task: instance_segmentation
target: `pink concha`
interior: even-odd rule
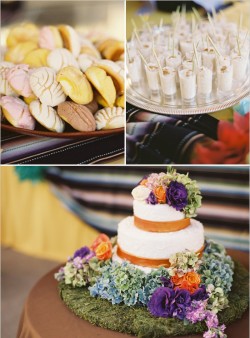
[[[4,96],[0,98],[0,104],[2,108],[5,118],[14,126],[18,128],[22,128],[32,130],[34,130],[35,126],[35,120],[31,114],[30,113],[28,106],[25,102],[18,98],[10,96]]]
[[[26,97],[30,97],[33,93],[30,86],[29,79],[29,66],[25,64],[20,64],[12,67],[7,71],[7,73],[6,77],[8,82],[13,89],[14,90],[20,95]]]
[[[41,28],[39,35],[39,44],[40,48],[45,48],[51,50],[52,50],[56,47],[53,34],[49,26],[45,26]]]

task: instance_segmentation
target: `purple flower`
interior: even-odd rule
[[[175,292],[175,305],[178,307],[182,306],[186,307],[190,305],[191,303],[191,297],[189,291],[188,291],[184,289],[176,289]]]
[[[206,289],[205,285],[201,285],[200,288],[199,288],[191,295],[191,299],[194,300],[199,301],[208,299],[209,296],[208,295],[206,291]]]
[[[88,262],[91,258],[95,257],[95,252],[91,251],[90,252],[90,253],[84,257],[85,261]]]
[[[172,317],[172,315],[175,309],[175,307],[172,303],[174,299],[175,295],[175,291],[172,289],[165,287],[159,287],[154,291],[148,304],[148,308],[151,314],[157,317],[166,317],[164,318]]]
[[[154,193],[151,191],[147,199],[146,200],[148,204],[150,204],[154,205],[158,203],[158,201]]]
[[[186,312],[186,307],[184,306],[179,306],[174,310],[173,315],[173,317],[175,317],[181,320],[183,320],[185,318]]]
[[[73,264],[75,268],[80,269],[82,268],[82,258],[78,256],[73,259]]]
[[[204,301],[194,301],[196,300],[192,301],[190,306],[186,309],[186,319],[190,321],[191,323],[195,323],[199,321],[203,321],[206,317],[207,313],[206,308],[206,302]]]
[[[209,330],[207,331],[203,334],[203,338],[218,338],[217,333],[213,331]]]
[[[173,207],[177,210],[179,211],[184,209],[188,202],[187,200],[188,196],[188,194],[187,190],[183,184],[176,181],[171,181],[166,191],[168,205],[172,206]]]
[[[87,246],[85,246],[75,251],[73,258],[73,259],[77,257],[84,258],[89,254],[90,254],[91,251],[90,250]]]
[[[186,312],[186,308],[190,305],[191,301],[190,295],[188,291],[179,289],[174,290],[168,287],[160,287],[155,290],[148,304],[148,308],[151,314],[158,317],[166,317],[164,318],[172,317],[176,317],[182,320],[185,318]],[[161,278],[162,281],[166,280],[166,284],[168,281],[165,277]]]
[[[218,327],[219,323],[218,319],[217,314],[214,313],[210,311],[207,312],[206,320],[206,324],[209,329],[211,328],[215,328]]]
[[[174,285],[172,281],[170,281],[172,280],[165,277],[161,277],[160,279],[164,286],[165,287],[172,288],[173,290],[174,286]]]

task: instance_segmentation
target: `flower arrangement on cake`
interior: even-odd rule
[[[225,330],[226,324],[240,317],[248,305],[248,273],[239,263],[235,263],[222,246],[204,237],[203,224],[189,217],[195,216],[197,208],[201,206],[201,195],[196,182],[170,168],[167,173],[153,174],[143,178],[131,193],[134,198],[134,217],[127,217],[118,224],[118,236],[111,239],[104,234],[100,234],[91,246],[79,249],[69,258],[65,266],[54,275],[59,282],[62,299],[77,315],[99,326],[143,337],[158,337],[203,332],[203,338],[226,337]]]

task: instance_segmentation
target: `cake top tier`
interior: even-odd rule
[[[172,167],[168,167],[167,173],[153,173],[144,177],[132,191],[132,195],[135,201],[139,201],[145,204],[152,205],[164,204],[169,206],[176,210],[184,213],[185,217],[196,217],[196,211],[201,205],[201,197],[199,188],[196,181],[191,179],[186,173],[186,175],[177,173]]]

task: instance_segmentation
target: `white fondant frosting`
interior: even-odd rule
[[[118,244],[121,249],[132,255],[140,257],[155,259],[169,258],[173,254],[187,250],[194,251],[198,251],[204,245],[204,232],[203,225],[198,221],[192,219],[189,226],[182,230],[174,232],[162,233],[148,232],[137,228],[134,224],[134,217],[127,217],[118,224]]]
[[[172,207],[166,204],[158,204],[152,205],[147,203],[143,201],[134,200],[133,205],[134,215],[140,218],[145,220],[157,222],[166,221],[173,221],[180,220],[185,218],[185,214],[182,212],[178,211]]]

